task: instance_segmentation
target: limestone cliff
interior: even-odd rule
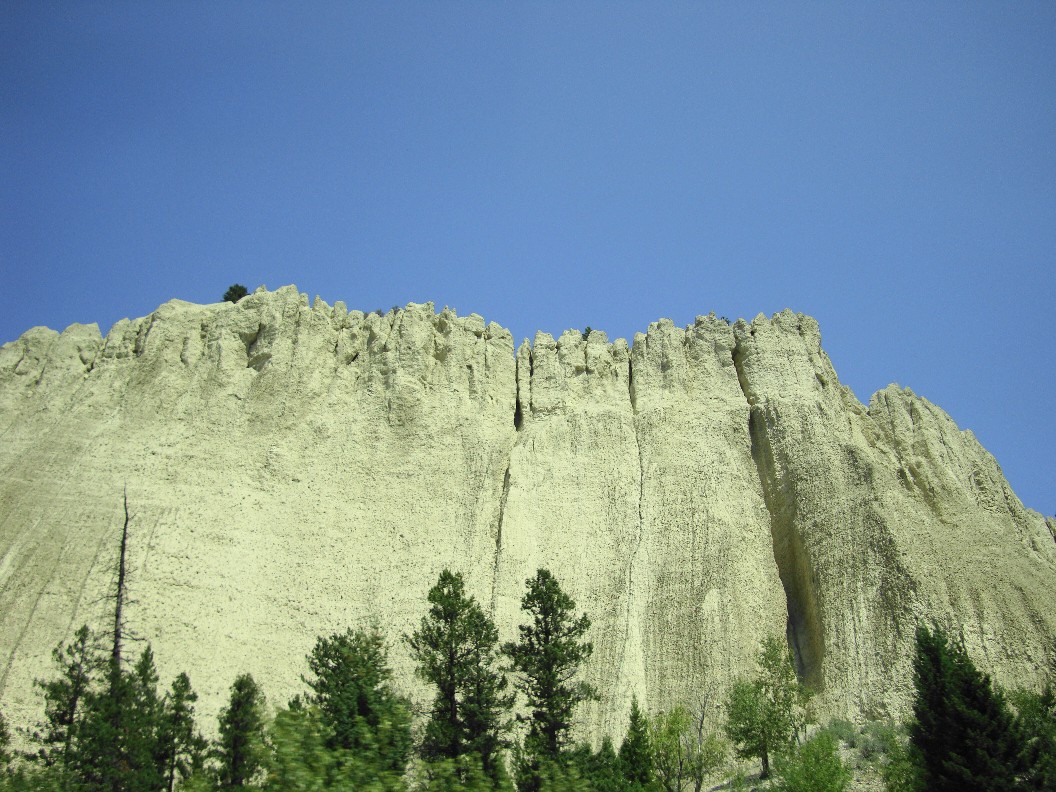
[[[913,630],[918,619],[936,618],[963,630],[971,653],[1002,682],[1032,681],[1056,635],[1056,549],[1052,523],[1020,505],[990,454],[932,404],[892,385],[863,406],[837,380],[812,319],[789,312],[732,326],[707,316],[684,329],[662,320],[627,344],[598,332],[539,336],[516,351],[508,330],[426,304],[378,315],[329,306],[287,287],[226,304],[167,303],[147,318],[117,323],[104,340],[94,326],[73,325],[61,334],[37,327],[0,350],[0,701],[14,721],[27,722],[40,711],[31,680],[48,673],[50,649],[84,622],[101,624],[126,485],[134,515],[131,626],[154,646],[164,679],[188,670],[207,718],[216,713],[235,674],[250,670],[276,703],[298,689],[303,659],[316,637],[377,615],[394,640],[393,657],[405,687],[417,693],[402,636],[424,613],[424,594],[444,566],[464,572],[470,590],[495,613],[503,638],[513,638],[526,577],[548,565],[591,618],[596,652],[586,674],[604,695],[584,713],[584,735],[621,731],[632,693],[653,711],[718,690],[750,665],[763,635],[788,633],[803,676],[818,689],[825,712],[854,715],[904,710]]]

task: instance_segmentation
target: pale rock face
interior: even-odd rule
[[[711,316],[681,329],[662,319],[628,345],[598,332],[538,336],[518,349],[504,328],[425,303],[378,316],[326,305],[286,287],[228,304],[167,303],[146,319],[119,322],[103,340],[94,326],[33,330],[0,349],[0,704],[15,724],[40,718],[41,704],[31,680],[50,674],[50,650],[85,622],[103,628],[126,486],[133,515],[130,627],[153,645],[164,683],[181,670],[189,671],[207,729],[238,672],[250,671],[278,706],[297,691],[314,638],[375,618],[386,628],[400,684],[424,699],[402,640],[425,612],[425,594],[445,566],[464,573],[469,591],[494,613],[502,640],[515,639],[525,580],[546,565],[590,616],[595,653],[584,674],[602,696],[582,711],[582,736],[621,735],[632,694],[652,711],[717,697],[734,676],[750,669],[762,637],[787,632],[804,678],[818,688],[822,713],[855,715],[906,711],[913,632],[917,620],[934,618],[962,630],[972,655],[1003,683],[1033,682],[1056,633],[1056,524],[1021,506],[991,456],[935,406],[892,385],[863,406],[836,380],[813,319],[788,312],[731,327]]]

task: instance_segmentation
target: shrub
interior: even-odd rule
[[[837,739],[827,730],[821,730],[796,751],[778,756],[775,765],[775,773],[777,781],[775,788],[781,792],[843,792],[849,785],[852,775],[839,756]]]
[[[858,731],[854,725],[847,720],[837,719],[832,721],[825,727],[825,731],[832,735],[836,740],[845,744],[851,748],[857,747],[859,740]]]
[[[223,301],[236,303],[248,294],[248,289],[242,284],[237,283],[230,286],[223,295]]]

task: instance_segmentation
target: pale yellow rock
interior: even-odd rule
[[[991,456],[935,406],[893,386],[875,395],[867,409],[839,384],[812,319],[788,312],[731,327],[711,315],[681,329],[662,319],[628,345],[598,332],[538,336],[515,351],[511,334],[496,324],[428,304],[369,315],[285,288],[259,289],[235,304],[167,303],[146,318],[119,322],[103,340],[94,326],[31,330],[0,352],[0,706],[14,723],[30,723],[42,710],[32,679],[50,674],[50,650],[84,622],[103,627],[126,485],[133,514],[130,628],[153,645],[164,682],[188,670],[208,729],[237,673],[250,671],[277,705],[300,690],[305,657],[316,637],[377,617],[389,635],[400,685],[422,700],[402,638],[425,612],[425,593],[445,566],[464,573],[469,590],[496,615],[502,640],[515,639],[525,579],[547,565],[591,618],[595,653],[584,674],[603,694],[580,714],[582,735],[622,734],[632,694],[651,711],[719,694],[735,675],[751,668],[761,637],[789,631],[805,678],[819,688],[821,711],[854,715],[905,711],[912,632],[918,619],[935,618],[963,631],[973,656],[1002,682],[1032,682],[1056,633],[1056,526],[1018,503]]]

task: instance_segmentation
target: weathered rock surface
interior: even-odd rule
[[[327,306],[288,287],[205,307],[173,300],[143,319],[119,322],[104,339],[95,326],[32,330],[0,349],[0,703],[15,723],[40,716],[32,679],[50,673],[50,650],[84,622],[102,626],[126,487],[134,515],[130,625],[154,646],[163,680],[187,669],[206,717],[216,714],[236,673],[249,670],[278,704],[299,689],[305,655],[316,637],[377,616],[393,640],[393,659],[405,687],[420,694],[400,638],[424,613],[424,595],[444,566],[464,572],[470,590],[494,611],[503,639],[514,638],[525,578],[548,565],[593,621],[594,656],[586,675],[603,693],[583,714],[584,735],[621,732],[632,693],[652,711],[699,698],[750,667],[763,635],[787,632],[804,678],[818,688],[823,712],[853,715],[905,711],[913,631],[918,619],[936,619],[962,630],[971,654],[1002,683],[1033,682],[1056,635],[1056,524],[1021,506],[990,455],[934,405],[892,385],[863,406],[837,380],[812,319],[789,312],[732,326],[708,316],[683,329],[662,319],[628,345],[598,332],[541,335],[515,352],[511,333],[480,318],[413,304],[383,316]]]

